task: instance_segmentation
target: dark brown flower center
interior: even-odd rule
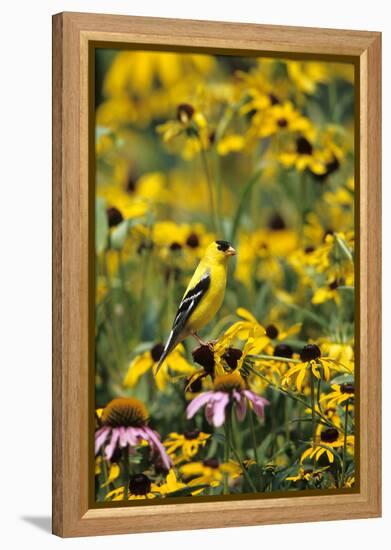
[[[321,432],[321,436],[320,437],[322,442],[331,443],[337,441],[339,436],[338,432],[339,431],[334,428],[327,428]]]
[[[200,431],[196,429],[197,430],[187,431],[183,433],[185,434],[183,434],[186,440],[193,440],[197,439],[200,433]]]
[[[129,484],[129,488],[130,492],[134,495],[145,495],[149,493],[151,489],[151,482],[149,478],[144,474],[140,473],[130,477]]]
[[[282,357],[287,358],[292,358],[293,354],[293,350],[292,347],[287,344],[282,343],[275,346],[274,352],[274,356]]]
[[[121,212],[115,207],[109,207],[106,212],[107,214],[108,224],[110,228],[119,225],[123,220],[124,219]]]
[[[352,394],[354,394],[355,391],[354,384],[350,383],[342,383],[344,384],[340,384],[340,389],[341,393]]]
[[[233,370],[237,367],[237,364],[242,355],[242,351],[240,349],[229,347],[225,352],[222,356],[222,357],[230,368]]]
[[[178,251],[182,249],[182,245],[181,244],[177,242],[173,242],[172,244],[171,242],[170,249],[172,251]]]
[[[276,339],[279,333],[278,329],[274,326],[276,325],[270,324],[272,325],[268,325],[265,330],[266,331],[266,335],[271,339]]]
[[[304,361],[309,361],[314,360],[322,356],[319,348],[317,345],[313,344],[309,344],[309,345],[304,346],[300,354],[301,360]]]
[[[188,123],[192,118],[194,114],[195,110],[191,105],[186,103],[183,103],[178,105],[177,110],[177,117],[178,121],[184,124]]]
[[[213,351],[210,346],[206,345],[202,345],[192,351],[193,360],[197,363],[203,367],[208,374],[213,374],[214,372],[215,360]]]
[[[311,144],[305,137],[301,136],[296,141],[296,150],[298,154],[305,155],[312,155],[313,151],[313,148]]]
[[[316,181],[320,182],[321,183],[325,181],[328,177],[329,176],[338,170],[340,166],[340,163],[336,157],[334,157],[331,161],[326,164],[326,171],[322,174],[316,174],[312,173],[312,174]]]
[[[285,222],[279,213],[275,213],[270,219],[268,225],[269,229],[273,230],[274,231],[278,231],[286,229],[286,225]]]
[[[277,125],[281,128],[286,128],[288,126],[288,122],[286,118],[282,117],[277,120]]]
[[[194,381],[189,384],[189,380],[191,379],[186,380],[185,387],[185,389],[188,385],[188,391],[190,391],[192,393],[199,393],[202,389],[202,376],[199,377],[194,380]]]
[[[273,94],[269,94],[269,99],[272,106],[279,104],[280,104],[280,102],[278,98]]]
[[[190,248],[197,248],[200,244],[199,238],[198,238],[197,234],[193,233],[191,233],[188,237],[186,243]]]
[[[122,455],[122,450],[120,447],[116,447],[110,460],[113,463],[119,463],[121,459]]]
[[[137,183],[136,179],[134,177],[130,176],[129,176],[126,182],[125,189],[127,193],[132,194],[136,191]]]
[[[310,246],[306,247],[304,251],[306,253],[304,254],[309,254],[313,252],[314,252],[315,248],[313,246]]]
[[[164,349],[164,345],[161,343],[156,343],[152,348],[150,352],[151,354],[151,356],[154,362],[158,362],[163,353]]]
[[[337,280],[332,281],[329,285],[328,284],[330,290],[336,290],[338,288],[339,284]]]
[[[203,463],[204,466],[216,469],[219,467],[219,463],[218,459],[214,458],[207,458],[209,459],[204,459],[202,463]]]

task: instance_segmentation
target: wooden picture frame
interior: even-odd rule
[[[376,32],[288,27],[73,13],[61,13],[53,17],[53,484],[53,533],[63,537],[173,530],[377,517],[381,514],[381,448],[380,285],[381,107],[381,34]],[[225,501],[217,503],[208,502],[130,507],[92,508],[89,503],[88,474],[88,413],[89,324],[90,308],[88,299],[91,277],[88,264],[91,211],[89,207],[90,180],[89,175],[89,49],[91,44],[103,42],[143,45],[210,48],[218,51],[261,52],[279,52],[286,55],[299,54],[312,57],[337,54],[355,62],[359,77],[356,114],[359,132],[356,144],[359,158],[359,244],[360,283],[359,306],[359,378],[360,390],[359,417],[360,443],[359,457],[360,483],[356,493]]]

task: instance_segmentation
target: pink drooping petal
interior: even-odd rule
[[[120,427],[119,430],[119,443],[121,448],[122,448],[126,447],[128,443],[127,438],[126,428],[124,427]]]
[[[167,470],[171,469],[172,464],[171,460],[167,454],[165,449],[160,440],[158,434],[148,427],[143,428],[144,438],[148,441],[153,449],[159,453],[163,463]]]
[[[268,400],[260,396],[249,390],[242,390],[242,394],[244,394],[247,398],[253,404],[253,408],[258,417],[262,419],[264,418],[264,407],[269,404]]]
[[[111,439],[109,444],[106,448],[105,451],[105,455],[106,459],[110,460],[115,450],[116,445],[118,440],[120,436],[120,432],[118,428],[113,428],[112,430],[112,434]]]
[[[99,451],[102,446],[105,442],[110,431],[110,427],[105,426],[101,428],[95,433],[95,456]]]
[[[210,391],[201,394],[194,398],[189,404],[186,411],[187,418],[190,419],[195,415],[197,411],[209,401],[214,392]]]
[[[127,428],[126,429],[126,435],[127,443],[129,443],[129,445],[133,447],[138,445],[139,442],[142,437],[139,433],[139,428],[129,427]]]
[[[247,407],[247,401],[245,396],[240,392],[234,389],[233,393],[233,397],[236,403],[236,410],[237,416],[239,421],[243,421],[246,415]]]
[[[216,428],[222,426],[225,420],[225,409],[229,402],[229,394],[225,392],[215,392],[213,400],[213,424]]]

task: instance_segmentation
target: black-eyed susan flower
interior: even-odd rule
[[[319,62],[305,61],[295,61],[291,60],[285,62],[287,70],[288,76],[300,91],[306,94],[311,94],[315,93],[318,84],[326,83],[329,79],[329,73],[327,64]]]
[[[207,150],[210,145],[210,131],[207,126],[207,122],[204,114],[193,105],[186,103],[181,103],[177,105],[176,114],[176,118],[166,122],[157,126],[157,132],[161,134],[164,142],[169,143],[176,138],[181,137],[183,142],[181,149],[183,157],[188,160],[192,158],[203,150]]]
[[[314,468],[310,466],[300,466],[298,470],[296,475],[289,476],[285,478],[288,481],[296,482],[303,481],[309,482],[312,481],[318,482],[322,480],[324,473],[328,470],[328,466],[321,468]]]
[[[155,498],[159,492],[159,487],[149,479],[147,475],[143,473],[140,473],[130,476],[127,494],[128,500],[134,500],[151,499]],[[124,500],[125,494],[124,486],[120,486],[107,494],[105,498],[106,501],[115,501]]]
[[[149,350],[135,357],[131,362],[129,366],[128,371],[124,380],[124,385],[131,388],[135,387],[142,376],[153,369],[158,363],[165,346],[161,343],[157,343]],[[194,372],[194,367],[188,362],[184,356],[184,347],[180,343],[176,348],[166,359],[163,363],[161,368],[155,378],[156,384],[159,390],[163,391],[171,379],[170,372],[188,376]]]
[[[321,356],[321,352],[319,348],[316,344],[307,344],[302,350],[300,356],[301,362],[291,366],[284,376],[283,381],[284,383],[288,383],[292,377],[296,378],[295,384],[298,392],[301,392],[304,383],[307,376],[311,374],[318,380],[322,378],[327,381],[330,379],[330,368],[336,368],[335,361],[330,358]]]
[[[313,133],[313,128],[310,120],[301,114],[290,101],[283,102],[285,103],[272,105],[269,109],[259,113],[259,120],[254,120],[256,116],[253,117],[254,122],[258,128],[258,133],[259,137],[267,137],[282,132],[297,132],[307,136],[308,137],[312,137]]]
[[[188,480],[187,485],[192,486],[206,484],[215,487],[221,484],[225,475],[233,479],[239,474],[238,465],[232,462],[232,461],[220,463],[217,458],[208,458],[204,460],[196,462],[190,462],[181,466],[180,471],[184,478]]]
[[[346,382],[348,383],[336,384],[332,384],[331,388],[333,391],[322,396],[320,400],[321,403],[325,403],[326,408],[332,408],[342,404],[349,400],[352,400],[354,397],[355,388],[353,382]]]
[[[313,174],[321,175],[326,173],[328,169],[328,155],[326,152],[319,149],[304,136],[299,135],[289,146],[285,146],[281,153],[278,155],[278,159],[284,167],[290,168],[294,167],[299,172],[309,169]]]
[[[163,443],[166,448],[167,452],[170,456],[175,456],[179,450],[180,454],[179,458],[185,460],[191,460],[198,452],[201,448],[205,447],[207,441],[210,437],[210,435],[199,430],[195,429],[187,431],[182,434],[179,434],[175,432],[171,432]]]
[[[316,289],[313,295],[312,300],[312,304],[320,304],[333,299],[338,306],[341,302],[341,296],[339,291],[339,287],[345,283],[337,280],[337,279],[332,278],[330,281],[326,282],[325,286],[320,287]]]
[[[269,403],[266,399],[245,388],[244,382],[241,376],[236,373],[216,377],[214,383],[214,390],[202,393],[193,399],[188,406],[186,413],[188,419],[191,419],[197,412],[201,408],[205,406],[205,415],[208,422],[216,427],[222,426],[225,421],[226,409],[229,405],[235,408],[239,420],[241,421],[245,418],[247,410],[247,404],[250,403],[256,415],[262,420],[264,417],[264,409]]]
[[[167,454],[165,449],[160,440],[160,436],[147,425],[148,417],[147,409],[138,399],[129,397],[120,397],[114,399],[104,408],[101,419],[102,427],[98,429],[95,435],[95,454],[98,454],[101,448],[104,448],[105,459],[111,459],[116,449],[122,449],[127,448],[132,454],[142,442],[147,442],[152,452],[159,454],[165,467],[169,469],[171,465],[171,461]]]
[[[300,462],[303,463],[306,459],[318,461],[325,454],[329,462],[333,463],[335,458],[332,450],[341,449],[345,446],[345,435],[335,428],[330,427],[326,428],[323,426],[318,426],[317,431],[317,435],[312,445],[301,454]],[[349,454],[354,454],[354,435],[346,435],[346,447]]]

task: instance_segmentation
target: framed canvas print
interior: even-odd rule
[[[53,531],[60,537],[370,517],[380,516],[380,145],[380,33],[69,13],[53,17],[53,314]]]

